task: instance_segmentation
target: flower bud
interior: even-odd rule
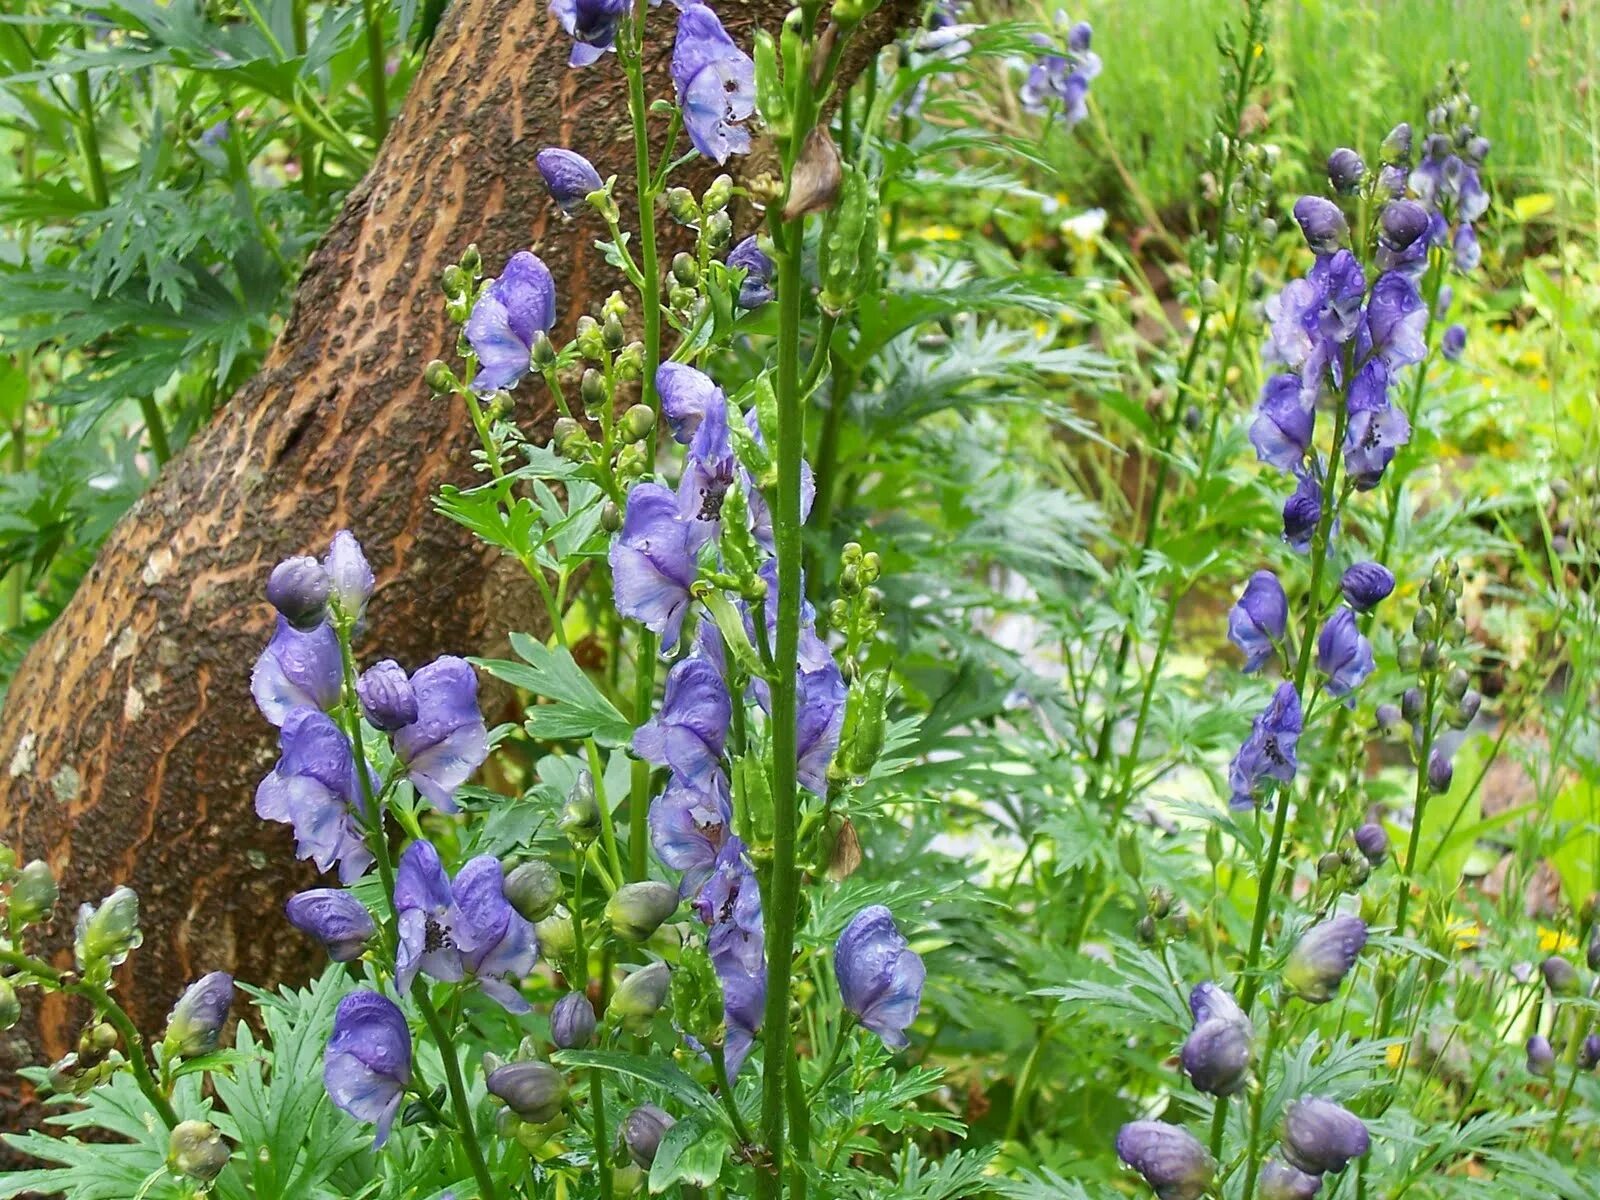
[[[1334,150],[1327,160],[1326,168],[1329,180],[1335,191],[1341,194],[1352,194],[1366,175],[1366,167],[1359,154],[1351,149],[1342,147]]]
[[[185,991],[169,1014],[163,1045],[169,1057],[184,1058],[198,1057],[216,1049],[234,997],[234,981],[230,974],[218,971],[204,976]]]
[[[1386,702],[1378,705],[1375,711],[1375,720],[1377,731],[1383,735],[1392,737],[1397,731],[1403,719],[1402,711],[1398,705]]]
[[[1204,1146],[1185,1129],[1161,1121],[1135,1121],[1123,1125],[1116,1136],[1116,1153],[1122,1161],[1139,1172],[1162,1200],[1199,1200],[1209,1188],[1215,1175],[1216,1163]]]
[[[1440,349],[1445,359],[1452,362],[1459,361],[1464,351],[1467,339],[1467,332],[1464,326],[1458,323],[1454,323],[1447,327],[1441,336]]]
[[[231,1150],[214,1125],[206,1121],[188,1120],[176,1125],[170,1134],[166,1160],[167,1168],[177,1175],[207,1184],[216,1178],[227,1164],[231,1156]]]
[[[1385,205],[1380,215],[1379,244],[1393,254],[1403,253],[1428,231],[1431,216],[1425,206],[1416,201],[1400,199],[1392,201]]]
[[[469,278],[459,265],[451,264],[444,268],[441,274],[441,290],[446,297],[452,300],[456,300],[464,298],[471,283]]]
[[[676,1122],[670,1115],[655,1105],[646,1104],[634,1108],[624,1119],[621,1137],[630,1157],[640,1168],[648,1168],[652,1165],[664,1136]]]
[[[1470,687],[1471,676],[1465,669],[1457,668],[1448,675],[1443,685],[1444,695],[1453,702],[1460,701]]]
[[[558,1116],[568,1096],[568,1082],[559,1070],[547,1063],[536,1061],[521,1061],[503,1065],[489,1073],[486,1082],[488,1092],[505,1103],[520,1118],[533,1124],[544,1124]]]
[[[1310,1097],[1291,1102],[1285,1115],[1283,1145],[1284,1156],[1293,1167],[1312,1175],[1341,1171],[1352,1160],[1365,1154],[1370,1146],[1370,1137],[1362,1121],[1340,1105],[1322,1098]]]
[[[588,1045],[593,1037],[596,1027],[596,1014],[586,995],[575,991],[563,996],[553,1007],[550,1019],[552,1041],[559,1049],[577,1049]]]
[[[363,672],[356,685],[357,695],[364,715],[374,728],[386,732],[393,732],[418,721],[418,700],[411,682],[405,671],[393,660],[382,660]]]
[[[1558,956],[1552,956],[1545,959],[1539,967],[1547,988],[1554,996],[1569,997],[1577,995],[1580,990],[1580,981],[1576,970],[1570,962]]]
[[[331,582],[321,563],[311,556],[298,556],[281,561],[271,572],[266,587],[267,599],[292,627],[303,632],[314,629],[324,621]]]
[[[572,214],[590,193],[601,190],[605,185],[596,170],[586,158],[568,149],[551,147],[541,150],[535,157],[536,165],[552,197],[564,213]]]
[[[470,243],[461,256],[460,263],[461,269],[470,275],[477,276],[482,270],[482,260],[481,253],[475,243]]]
[[[587,411],[592,414],[603,409],[609,399],[606,383],[602,372],[594,367],[584,370],[580,383],[580,397]]]
[[[289,922],[298,929],[322,942],[330,958],[337,962],[353,961],[361,956],[377,929],[367,908],[350,893],[339,889],[324,888],[311,890],[295,895],[286,904],[285,909]]]
[[[1449,791],[1453,778],[1453,764],[1450,756],[1435,745],[1430,751],[1426,771],[1428,787],[1435,794],[1443,794]]]
[[[1328,878],[1344,868],[1345,860],[1341,853],[1330,851],[1320,855],[1316,865],[1316,871],[1319,879]]]
[[[1381,865],[1386,859],[1389,848],[1389,838],[1383,827],[1376,822],[1368,822],[1357,828],[1353,836],[1358,849],[1372,866]]]
[[[576,948],[575,931],[570,916],[553,914],[535,923],[535,929],[541,952],[548,961],[557,962],[570,956]]]
[[[436,359],[429,362],[424,370],[424,381],[431,391],[437,395],[441,395],[454,392],[459,387],[459,382],[450,367],[441,360]]]
[[[615,314],[610,314],[606,318],[602,327],[602,336],[607,349],[614,353],[622,348],[626,341],[626,335],[620,318]]]
[[[790,179],[787,199],[782,214],[783,221],[791,221],[808,213],[821,211],[831,207],[838,195],[843,176],[840,156],[826,125],[818,124],[807,133]]]
[[[1284,982],[1301,998],[1311,1003],[1324,1003],[1331,1000],[1368,939],[1366,924],[1354,915],[1342,914],[1314,926],[1303,934],[1289,955],[1283,973]]]
[[[1319,256],[1335,253],[1348,237],[1348,226],[1344,215],[1337,205],[1323,197],[1307,195],[1300,198],[1294,205],[1293,215],[1309,247]]]
[[[1537,1034],[1528,1038],[1526,1043],[1527,1069],[1532,1075],[1548,1078],[1554,1074],[1556,1058],[1552,1045],[1546,1037]]]
[[[1591,970],[1600,971],[1600,929],[1596,929],[1591,937],[1586,950],[1586,962]]]
[[[330,583],[330,599],[335,603],[342,618],[348,622],[356,622],[361,618],[374,589],[376,579],[357,539],[347,530],[340,530],[334,536],[322,564]]]
[[[0,975],[0,1032],[11,1029],[20,1018],[21,1008],[15,989],[9,979]]]
[[[691,192],[687,188],[674,187],[667,192],[665,197],[667,211],[681,226],[697,226],[702,220],[702,213]]]
[[[723,173],[716,176],[706,190],[703,197],[703,209],[709,213],[723,210],[732,199],[734,191],[734,182],[730,175]]]
[[[58,895],[58,889],[50,868],[44,861],[36,859],[27,863],[18,873],[10,894],[10,914],[19,924],[26,925],[46,917],[53,911]]]
[[[578,319],[575,327],[574,340],[580,355],[585,358],[598,361],[604,357],[604,344],[599,324],[593,317],[586,314]]]
[[[1257,1183],[1257,1195],[1260,1200],[1313,1200],[1321,1190],[1322,1178],[1317,1175],[1309,1175],[1284,1162],[1273,1159],[1266,1162],[1262,1168]]]
[[[1197,1090],[1216,1096],[1232,1095],[1246,1084],[1253,1055],[1253,1031],[1247,1023],[1227,1018],[1214,1018],[1200,1022],[1184,1043],[1179,1056],[1183,1070]]]
[[[613,995],[607,1010],[608,1018],[615,1017],[626,1032],[642,1036],[648,1033],[654,1017],[666,998],[670,984],[670,970],[665,962],[657,961],[628,975],[617,988]]]
[[[1395,164],[1407,162],[1411,156],[1413,145],[1413,135],[1410,123],[1402,122],[1394,127],[1385,138],[1381,146],[1382,161],[1386,164]]]
[[[1592,1032],[1585,1036],[1580,1046],[1576,1060],[1578,1069],[1587,1071],[1593,1069],[1600,1061],[1600,1032]]]
[[[1406,689],[1402,696],[1401,713],[1405,720],[1412,724],[1417,724],[1423,715],[1425,701],[1423,693],[1420,688],[1413,686]]]
[[[577,463],[586,459],[591,441],[585,430],[575,419],[563,416],[557,419],[552,426],[552,448],[561,457]]]
[[[138,928],[138,898],[132,890],[124,886],[116,889],[97,906],[85,903],[79,908],[75,940],[75,955],[79,969],[86,973],[105,973],[125,960],[128,954],[142,943],[142,935]]]
[[[655,426],[655,413],[649,405],[635,404],[624,413],[621,423],[621,431],[626,442],[636,442],[644,440]]]
[[[1363,562],[1354,564],[1346,570],[1341,580],[1341,589],[1345,598],[1352,607],[1363,612],[1369,611],[1393,592],[1396,579],[1387,568],[1375,562]]]
[[[623,522],[623,512],[614,501],[606,500],[602,506],[601,513],[601,528],[608,533],[615,533],[621,530]]]
[[[680,898],[676,888],[661,881],[641,881],[623,885],[612,896],[606,905],[605,916],[615,933],[625,940],[637,943],[645,942],[666,919],[676,911]]]
[[[504,877],[503,895],[519,915],[532,922],[540,922],[553,912],[563,893],[559,874],[552,865],[541,860],[532,860],[518,865]]]
[[[581,771],[569,793],[558,826],[574,845],[587,848],[599,834],[601,823],[593,782],[589,772]]]
[[[671,266],[671,273],[673,278],[678,284],[692,288],[699,282],[700,274],[698,266],[693,256],[685,252],[679,252],[674,256]]]

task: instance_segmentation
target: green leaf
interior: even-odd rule
[[[1560,877],[1570,902],[1576,910],[1600,881],[1600,790],[1589,780],[1575,778],[1557,793],[1551,807],[1551,819],[1556,828],[1563,830],[1562,839],[1548,857]]]
[[[473,659],[474,664],[503,680],[549,702],[529,708],[526,726],[530,735],[543,740],[556,741],[593,737],[600,745],[620,745],[632,737],[633,727],[578,666],[567,649],[548,647],[526,634],[514,633],[510,639],[513,649],[526,664],[503,660]]]
[[[652,1193],[662,1192],[675,1183],[684,1183],[707,1188],[718,1180],[730,1146],[727,1135],[721,1127],[712,1125],[704,1117],[694,1116],[678,1122],[669,1129],[661,1142],[649,1175],[649,1188]]]
[[[720,1111],[714,1098],[692,1078],[671,1062],[615,1051],[586,1051],[572,1050],[554,1054],[553,1061],[567,1067],[588,1067],[604,1070],[640,1081],[655,1087],[684,1103],[700,1109],[708,1115],[717,1115]]]

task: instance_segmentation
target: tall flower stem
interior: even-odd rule
[[[372,115],[374,143],[381,143],[386,135],[389,123],[387,105],[386,59],[381,10],[378,0],[361,0],[369,72],[368,95]]]
[[[443,1063],[447,1086],[458,1129],[458,1141],[465,1153],[479,1188],[480,1200],[497,1200],[497,1191],[479,1145],[470,1102],[461,1072],[458,1056],[452,1035],[431,999],[425,981],[419,977],[413,986],[412,995],[434,1039]]]
[[[601,1200],[611,1200],[613,1193],[613,1176],[608,1154],[602,1072],[591,1068],[589,1072],[590,1115],[593,1138],[595,1168],[597,1173]],[[582,908],[586,855],[580,852],[576,857],[572,911],[574,943],[574,961],[578,974],[578,991],[586,993],[589,980],[588,954],[583,923]]]

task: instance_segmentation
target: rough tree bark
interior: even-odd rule
[[[443,651],[477,652],[515,620],[498,600],[495,563],[460,530],[432,512],[431,497],[440,481],[469,479],[469,429],[458,405],[433,400],[421,382],[422,367],[449,345],[437,277],[474,240],[492,272],[515,250],[533,246],[553,269],[566,327],[617,285],[593,251],[594,221],[561,222],[538,180],[533,154],[546,144],[583,148],[604,175],[632,176],[625,87],[613,62],[578,72],[566,68],[570,42],[535,0],[456,0],[377,159],[310,260],[285,327],[259,374],[175,460],[114,531],[74,600],[22,663],[0,718],[0,837],[24,858],[45,857],[62,883],[62,900],[46,945],[63,966],[69,959],[73,909],[125,882],[140,893],[146,942],[119,979],[118,994],[146,1030],[155,1030],[184,984],[219,966],[258,984],[303,975],[311,966],[304,944],[280,918],[283,898],[310,881],[283,826],[259,823],[252,810],[253,787],[276,756],[273,734],[248,698],[248,672],[271,628],[260,588],[273,563],[291,553],[318,552],[340,527],[357,532],[380,578],[364,643],[412,667]],[[0,1127],[15,1128],[24,1101],[11,1068],[56,1057],[71,1047],[81,1015],[49,997],[0,1042]],[[785,0],[759,0],[723,14],[745,44],[753,26],[778,27]],[[855,66],[915,8],[900,0],[876,16]],[[552,416],[542,391],[525,387],[521,423],[537,438]],[[657,15],[656,95],[667,90],[668,16]],[[697,165],[702,186],[714,169]]]

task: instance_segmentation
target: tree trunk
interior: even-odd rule
[[[289,829],[255,818],[253,788],[275,758],[275,732],[252,707],[247,680],[273,622],[261,593],[270,567],[290,553],[320,553],[338,528],[356,532],[379,577],[363,645],[413,667],[442,652],[476,653],[520,619],[514,598],[503,600],[493,557],[431,508],[440,481],[470,481],[470,429],[458,403],[432,398],[420,379],[425,364],[451,346],[437,278],[474,241],[492,273],[517,249],[536,248],[557,279],[563,329],[618,285],[594,249],[595,219],[562,220],[539,182],[533,155],[546,144],[583,150],[603,175],[633,176],[625,82],[614,61],[569,70],[570,40],[534,0],[456,0],[377,159],[308,263],[285,327],[259,373],[167,468],[113,531],[75,597],[21,665],[0,718],[0,837],[23,858],[46,858],[61,884],[61,904],[44,944],[56,963],[69,964],[73,910],[126,882],[140,894],[145,942],[119,977],[117,994],[146,1031],[156,1031],[182,986],[211,968],[263,985],[307,974],[316,964],[281,916],[282,901],[313,878],[293,857]],[[0,1127],[15,1130],[24,1096],[9,1068],[52,1059],[71,1048],[82,1015],[55,996],[30,1004],[20,1024],[0,1042]],[[727,22],[743,43],[757,23],[775,31],[787,6],[779,0],[756,0]],[[525,385],[518,394],[521,424],[542,441],[552,414],[543,388]],[[671,14],[655,14],[654,94],[666,93]],[[878,15],[861,51],[881,45],[914,6],[902,0]],[[716,168],[700,161],[687,182],[704,186]]]

